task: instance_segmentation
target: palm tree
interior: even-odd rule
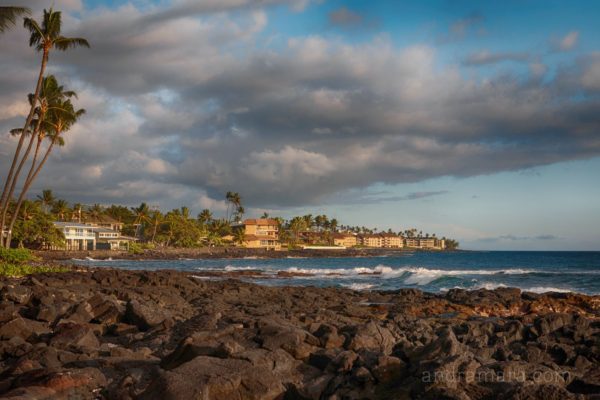
[[[65,219],[65,215],[66,215],[70,212],[70,208],[69,207],[68,202],[62,199],[59,199],[54,202],[54,205],[52,211],[59,219],[59,220],[64,221]]]
[[[89,217],[93,220],[99,220],[102,216],[104,212],[104,208],[99,204],[95,203],[89,208],[88,213]]]
[[[16,24],[17,17],[26,14],[30,14],[31,10],[27,7],[5,6],[0,6],[0,33],[2,33],[10,27]]]
[[[0,208],[5,214],[5,209],[8,205],[10,197],[8,194],[9,189],[12,183],[16,165],[26,136],[25,134],[33,119],[37,105],[42,85],[44,73],[48,62],[50,51],[53,49],[63,51],[80,46],[89,47],[89,43],[84,38],[68,38],[61,35],[62,18],[60,12],[45,9],[41,25],[32,18],[24,18],[24,27],[30,31],[30,39],[29,43],[31,47],[36,47],[36,50],[42,53],[42,58],[36,86],[31,102],[30,110],[22,130],[4,186],[2,194],[0,198]],[[4,14],[10,16],[10,12],[8,9]]]
[[[15,222],[19,209],[26,194],[45,164],[55,145],[64,146],[64,140],[62,135],[71,128],[76,121],[86,112],[83,109],[75,110],[70,100],[57,99],[49,110],[47,118],[45,122],[51,130],[48,136],[50,143],[41,161],[36,165],[36,161],[41,140],[38,137],[38,143],[31,167],[18,199],[15,211],[12,216],[7,235],[6,248],[10,245],[11,232]]]
[[[42,194],[37,196],[37,198],[40,202],[42,206],[43,211],[47,213],[47,208],[52,205],[55,200],[56,200],[54,195],[50,189],[46,189],[42,191]]]
[[[135,216],[135,219],[132,225],[136,226],[136,236],[139,236],[141,233],[140,229],[143,224],[149,221],[150,213],[150,209],[148,205],[144,201],[140,206],[136,208],[131,208]]]
[[[149,222],[153,229],[151,240],[152,243],[154,243],[158,228],[165,220],[165,219],[161,212],[157,210],[154,210],[149,218]]]
[[[205,226],[206,225],[212,220],[212,214],[210,210],[206,209],[205,209],[201,211],[202,212],[198,215],[198,219],[201,225]]]
[[[46,114],[51,110],[56,109],[56,105],[60,100],[76,96],[74,91],[65,90],[63,86],[60,86],[54,76],[51,75],[44,78],[42,84],[39,99],[39,106],[35,107],[35,112],[37,119],[31,121],[31,128],[26,131],[19,129],[14,129],[10,132],[21,134],[22,138],[28,135],[30,136],[29,144],[15,171],[9,186],[6,198],[11,199],[19,179],[21,171],[25,164],[33,147],[36,137],[38,138],[38,144],[36,148],[34,161],[37,157],[43,137],[38,136],[44,132],[47,127]],[[0,226],[4,226],[8,207],[4,207],[1,211]],[[29,94],[28,98],[31,105],[33,105],[33,94]]]

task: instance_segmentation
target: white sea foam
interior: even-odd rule
[[[550,287],[534,286],[536,287],[521,288],[522,291],[534,292],[536,293],[557,292],[564,293],[575,292],[574,290],[562,288]]]
[[[376,286],[375,284],[361,283],[353,283],[349,284],[342,284],[342,286],[350,289],[359,291],[366,290],[370,289]]]

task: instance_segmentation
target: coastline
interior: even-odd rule
[[[72,272],[0,279],[2,298],[0,337],[5,356],[1,362],[0,394],[6,398],[49,397],[55,398],[158,399],[194,398],[295,399],[358,399],[439,398],[458,399],[511,398],[596,398],[592,394],[600,391],[600,297],[569,293],[532,294],[511,288],[449,291],[441,295],[413,289],[361,292],[343,288],[283,287],[261,286],[232,279],[223,280],[197,279],[182,271],[126,271],[117,269],[76,267]]]
[[[63,251],[59,250],[43,251],[34,251],[34,254],[44,260],[51,261],[59,261],[90,258],[98,260],[114,259],[135,260],[167,260],[188,259],[228,259],[253,257],[278,259],[291,257],[304,258],[358,257],[371,257],[408,254],[415,252],[457,252],[465,250],[432,250],[405,248],[354,248],[334,250],[315,250],[317,249],[275,251],[271,250],[228,247],[206,247],[202,248],[172,248],[148,249],[139,254],[135,254],[124,251],[97,250],[91,251]]]

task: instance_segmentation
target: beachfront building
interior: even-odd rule
[[[445,249],[445,240],[441,240],[434,237],[414,237],[410,238],[404,238],[404,246],[410,248],[422,249],[441,250]]]
[[[381,233],[380,235],[381,237],[382,247],[387,248],[402,248],[403,246],[403,238],[395,234],[389,233]]]
[[[137,239],[130,237],[121,235],[120,231],[116,231],[112,229],[101,227],[93,227],[94,231],[96,235],[96,249],[111,250],[129,250],[130,243],[135,241]]]
[[[279,241],[279,225],[276,219],[264,219],[248,219],[243,221],[244,237],[243,246],[247,248],[259,248],[271,250],[281,250],[281,245]]]
[[[93,226],[72,222],[54,222],[55,227],[59,229],[63,234],[65,238],[65,246],[61,249],[68,250],[96,250],[96,234]],[[55,250],[60,248],[51,248]]]
[[[353,234],[347,233],[333,233],[332,235],[333,245],[336,246],[345,247],[347,248],[356,246],[358,243],[357,236]]]
[[[376,248],[381,248],[383,245],[383,241],[381,236],[376,234],[367,234],[359,236],[359,239],[360,245],[367,247]]]
[[[84,218],[83,223],[91,226],[109,229],[113,231],[120,232],[122,231],[124,225],[125,224],[109,216],[105,215],[100,215],[100,216],[93,218],[92,217],[88,218]]]

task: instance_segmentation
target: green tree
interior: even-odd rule
[[[48,114],[44,122],[51,130],[48,136],[50,143],[45,152],[44,156],[38,164],[36,164],[37,150],[32,161],[31,167],[17,201],[16,209],[11,218],[6,243],[7,248],[10,241],[12,228],[16,220],[19,209],[24,199],[26,194],[45,164],[55,145],[64,146],[63,134],[69,130],[73,125],[85,112],[83,109],[75,110],[70,100],[57,99],[49,109]]]
[[[9,190],[12,183],[15,170],[26,135],[34,116],[43,82],[43,78],[51,50],[55,49],[63,51],[80,46],[89,47],[89,43],[84,38],[69,38],[61,35],[62,20],[61,13],[52,9],[44,10],[41,24],[31,18],[24,18],[24,26],[30,33],[30,38],[29,43],[31,47],[35,47],[37,51],[42,53],[42,58],[37,81],[33,95],[30,101],[30,110],[22,129],[8,174],[4,186],[2,194],[0,198],[0,209],[4,210],[10,201]],[[10,17],[11,11],[5,9],[5,16]],[[12,10],[14,16],[14,7]]]
[[[52,210],[52,213],[57,216],[57,218],[61,221],[65,221],[66,216],[71,212],[68,202],[62,199],[59,199],[54,202]]]
[[[44,212],[48,212],[48,208],[51,207],[56,199],[51,189],[46,189],[42,191],[42,194],[37,196],[37,198],[40,202],[42,206],[42,208]]]

